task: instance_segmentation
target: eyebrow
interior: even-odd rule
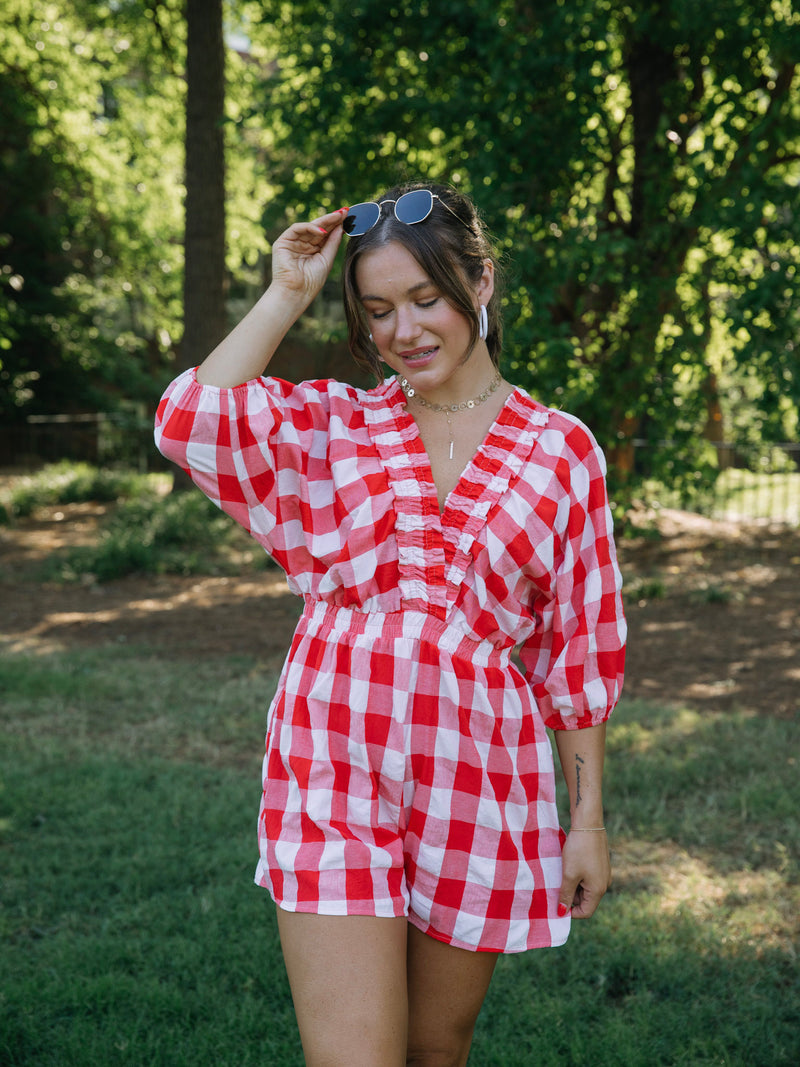
[[[434,284],[431,279],[427,279],[414,285],[407,290],[407,295],[411,295],[420,290],[433,286]],[[360,296],[361,302],[371,301],[388,302],[386,298],[379,295],[369,294],[365,294]]]

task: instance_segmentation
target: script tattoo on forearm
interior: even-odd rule
[[[576,793],[575,806],[577,807],[581,802],[581,768],[585,762],[577,753],[575,757],[576,779]]]

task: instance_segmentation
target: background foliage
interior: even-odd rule
[[[359,3],[229,0],[226,6],[227,267],[231,315],[265,284],[268,243],[291,219],[372,196],[403,176],[449,181],[475,196],[505,258],[508,272],[506,372],[515,382],[587,419],[610,454],[617,483],[643,475],[695,479],[705,462],[696,440],[744,435],[751,443],[796,438],[800,383],[795,337],[798,329],[796,200],[800,175],[799,15],[789,0],[721,0],[712,11],[689,0],[656,0],[642,5],[596,0]],[[182,330],[181,307],[185,21],[180,0],[50,3],[45,0],[8,0],[0,17],[4,43],[0,71],[0,360],[0,408],[5,419],[41,411],[106,409],[131,398],[152,401],[173,369]],[[311,340],[341,336],[335,278],[311,318]],[[632,441],[650,441],[648,469],[634,468]]]
[[[27,0],[12,0],[3,8],[0,107],[11,121],[3,122],[2,195],[0,202],[0,241],[2,245],[3,329],[2,414],[11,417],[18,411],[88,410],[147,393],[159,358],[178,333],[181,257],[181,143],[176,134],[181,124],[181,93],[170,53],[160,46],[147,17],[137,18],[122,5],[74,3],[66,5]],[[173,12],[170,33],[180,30],[180,18]]]
[[[608,448],[642,436],[653,442],[693,440],[707,421],[737,420],[736,396],[748,395],[748,416],[768,436],[795,432],[798,389],[796,334],[798,127],[797,63],[800,19],[788,4],[727,0],[713,11],[679,0],[636,6],[591,0],[548,0],[536,5],[514,2],[396,4],[389,16],[374,5],[276,5],[271,29],[293,49],[263,88],[279,130],[272,177],[279,192],[272,204],[276,225],[286,204],[307,213],[325,189],[332,207],[345,187],[361,200],[403,174],[422,174],[463,186],[479,201],[510,262],[508,371],[519,381],[587,418]],[[630,449],[616,448],[617,471],[631,465]]]

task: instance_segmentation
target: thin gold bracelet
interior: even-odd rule
[[[603,826],[599,827],[593,828],[573,828],[568,832],[606,832],[606,828]]]

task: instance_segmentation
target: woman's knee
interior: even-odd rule
[[[465,1035],[440,1035],[436,1041],[424,1046],[409,1044],[406,1061],[407,1067],[463,1067],[467,1063],[472,1037],[472,1031]]]

